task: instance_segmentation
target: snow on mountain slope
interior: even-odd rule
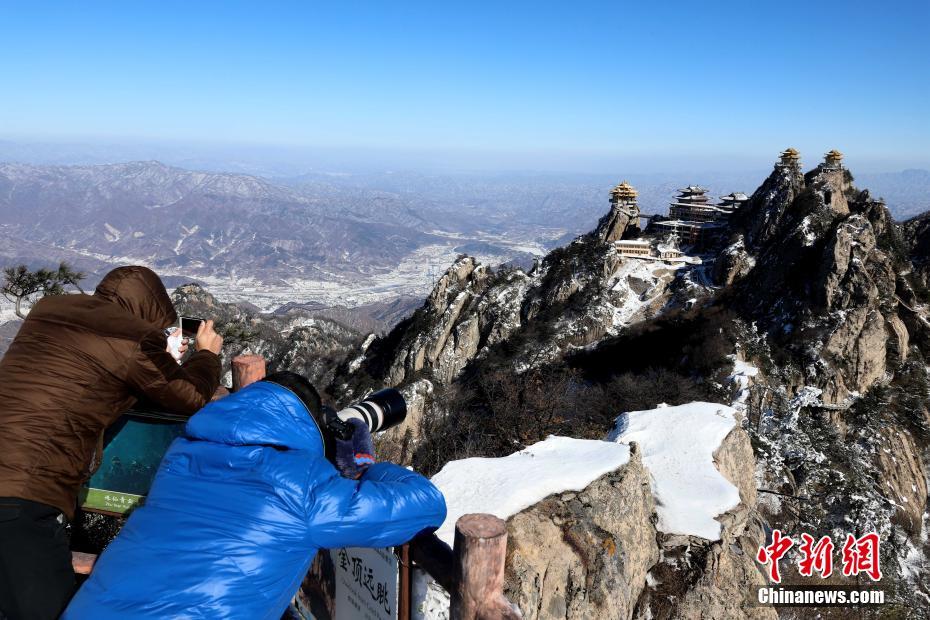
[[[759,374],[759,368],[743,360],[738,359],[736,355],[733,355],[734,365],[733,373],[730,376],[730,380],[737,386],[737,391],[732,406],[738,411],[745,413],[753,379]]]
[[[676,265],[659,260],[628,259],[621,263],[608,282],[610,293],[606,300],[612,311],[612,328],[608,333],[614,333],[634,322],[644,309],[664,303],[666,286],[675,278],[675,272],[683,267],[683,263]]]
[[[635,441],[642,451],[644,464],[651,474],[659,519],[657,529],[667,533],[693,535],[713,541],[720,538],[721,527],[715,517],[737,506],[740,500],[738,489],[723,477],[714,464],[713,454],[736,424],[735,409],[718,403],[695,402],[673,407],[661,406],[657,409],[624,413],[617,418],[616,426],[607,439],[626,445]]]
[[[436,535],[451,546],[454,539],[455,523],[461,515],[472,513],[489,513],[505,519],[535,504],[550,495],[566,491],[581,491],[598,478],[626,464],[630,455],[628,446],[597,440],[588,440],[552,436],[514,454],[499,458],[472,458],[449,462],[431,481],[442,491],[446,499],[448,515]]]

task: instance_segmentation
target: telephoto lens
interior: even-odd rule
[[[366,397],[363,401],[343,409],[337,413],[337,417],[345,422],[351,419],[358,419],[368,426],[371,433],[387,430],[402,423],[405,419],[407,414],[406,402],[403,396],[397,389],[387,388],[378,391]]]

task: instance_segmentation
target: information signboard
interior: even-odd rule
[[[349,548],[342,548],[329,551],[335,571],[335,620],[393,620],[397,618],[399,567],[398,559],[391,549]]]
[[[82,490],[80,501],[82,509],[87,510],[121,514],[126,514],[141,502],[150,487],[160,462],[170,443],[183,432],[184,422],[164,416],[126,414],[107,431],[104,442],[105,446],[99,468]]]

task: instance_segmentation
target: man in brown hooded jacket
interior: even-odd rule
[[[103,432],[143,395],[170,410],[191,415],[209,401],[219,385],[221,338],[214,332],[211,320],[203,323],[195,341],[196,351],[182,367],[166,349],[166,328],[176,324],[177,316],[167,292],[157,275],[145,267],[121,267],[110,272],[100,283],[93,295],[65,295],[42,298],[32,309],[0,364],[0,618],[56,619],[72,594],[74,583],[66,524],[74,516],[79,488],[99,464]]]

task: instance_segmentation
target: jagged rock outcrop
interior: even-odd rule
[[[344,377],[344,386],[352,392],[382,385],[402,385],[422,377],[440,384],[451,384],[472,360],[480,359],[500,344],[517,350],[510,353],[517,372],[558,358],[567,351],[589,345],[633,322],[660,311],[670,298],[678,268],[663,262],[625,258],[612,246],[587,235],[551,252],[529,275],[518,268],[492,270],[469,257],[460,257],[438,281],[423,306],[386,336],[373,342],[360,363],[361,377]],[[546,343],[535,339],[520,343],[521,330],[548,334]]]
[[[881,447],[875,454],[875,464],[879,477],[879,486],[889,500],[893,501],[896,509],[894,518],[912,537],[919,537],[927,507],[928,496],[927,473],[923,464],[919,448],[910,433],[906,430],[890,426],[879,431],[882,441]]]
[[[246,353],[260,354],[266,358],[268,372],[279,370],[290,370],[304,375],[322,392],[333,380],[336,371],[350,355],[362,346],[363,338],[361,334],[337,322],[297,308],[281,315],[263,315],[254,307],[247,304],[222,303],[198,284],[187,284],[177,288],[172,295],[173,303],[180,314],[213,318],[216,322],[216,329],[224,338],[223,356],[224,381],[227,386],[231,385],[230,366],[233,356]]]
[[[463,256],[458,259],[439,280],[423,305],[385,337],[374,341],[359,366],[372,385],[402,385],[422,375],[441,383],[451,382],[471,359],[484,347],[503,340],[520,325],[519,309],[528,276],[520,270],[501,270],[493,275],[487,266],[478,264],[473,257]]]
[[[405,465],[410,463],[412,455],[422,438],[421,432],[426,414],[433,396],[434,386],[429,380],[421,379],[401,387],[401,391],[407,404],[407,415],[404,422],[384,432],[377,437],[377,451],[380,459],[387,461]]]
[[[635,603],[644,586],[648,570],[660,558],[653,524],[654,500],[649,488],[649,477],[635,449],[628,464],[596,481],[579,493],[570,492],[552,496],[508,520],[508,555],[505,591],[509,598],[519,606],[527,620],[574,618],[632,618]]]
[[[794,167],[780,165],[753,197],[735,222],[744,235],[721,254],[716,278],[722,283],[733,281],[739,293],[739,304],[775,338],[777,343],[796,356],[798,367],[805,371],[797,384],[821,388],[823,403],[838,404],[884,380],[888,371],[888,330],[894,332],[893,356],[900,360],[909,340],[906,326],[897,313],[895,294],[897,283],[895,262],[899,260],[895,246],[896,231],[885,206],[853,188],[848,170],[819,167],[803,178]],[[755,263],[747,272],[743,266]]]
[[[727,287],[746,276],[755,265],[755,260],[746,249],[744,236],[740,235],[738,239],[725,248],[717,257],[713,265],[713,279],[719,285]]]
[[[734,229],[745,231],[746,245],[752,250],[763,245],[779,234],[786,211],[786,207],[794,202],[804,187],[804,176],[796,165],[777,164],[774,171],[752,195],[746,205],[737,212],[733,219]]]
[[[635,215],[622,205],[614,203],[611,207],[610,211],[600,219],[593,235],[600,241],[604,243],[609,243],[621,239],[627,230],[633,228],[633,224]],[[638,227],[638,220],[635,225]]]
[[[921,289],[926,290],[930,285],[930,211],[905,221],[902,226],[904,239],[907,251],[913,267],[913,274],[915,281]]]
[[[717,518],[721,525],[720,539],[711,541],[692,535],[668,534],[657,530],[652,478],[636,443],[631,444],[631,460],[623,467],[595,481],[583,491],[553,495],[508,520],[510,537],[507,568],[507,593],[528,618],[775,618],[774,609],[754,606],[746,594],[767,583],[762,569],[755,560],[756,551],[765,538],[756,510],[755,456],[748,433],[736,424],[713,453],[716,468],[739,490],[739,504]]]
[[[842,216],[850,213],[847,195],[851,187],[851,177],[848,171],[842,168],[832,168],[828,169],[820,165],[813,173],[813,180],[809,186],[820,195],[825,205],[838,215]]]
[[[926,452],[930,438],[926,417],[928,399],[926,366],[918,351],[930,351],[921,273],[913,271],[907,254],[919,247],[920,223],[905,226],[904,238],[883,204],[853,186],[848,170],[820,165],[799,183],[778,171],[766,182],[767,196],[779,197],[757,212],[764,222],[754,222],[748,213],[741,214],[740,231],[755,241],[745,245],[756,266],[733,284],[738,306],[760,331],[746,336],[760,355],[758,363],[766,369],[751,409],[758,418],[753,437],[757,451],[764,455],[758,472],[761,486],[785,494],[760,497],[760,513],[771,525],[813,530],[844,537],[853,523],[857,530],[875,529],[890,539],[919,539],[927,515]]]
[[[892,359],[900,363],[906,360],[909,352],[910,338],[907,328],[903,321],[896,315],[887,316],[886,330],[888,338],[888,351]]]

